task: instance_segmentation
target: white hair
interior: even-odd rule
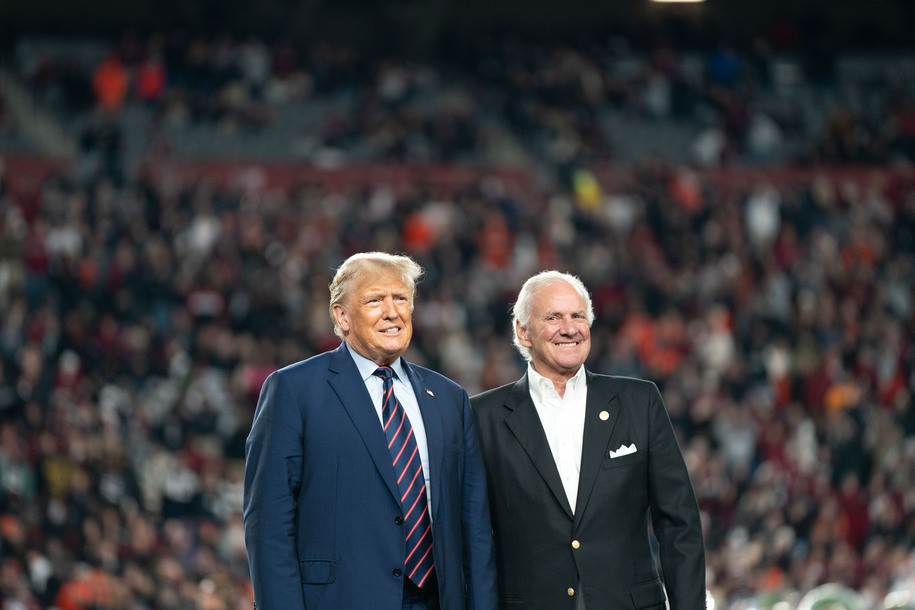
[[[552,283],[559,282],[565,282],[574,288],[582,298],[585,305],[587,320],[589,326],[593,323],[594,317],[591,296],[582,282],[577,276],[553,270],[549,270],[538,273],[526,280],[519,293],[517,300],[512,309],[512,325],[513,343],[525,360],[531,361],[531,351],[520,342],[517,331],[518,325],[527,328],[530,322],[531,308],[533,297],[537,291]]]

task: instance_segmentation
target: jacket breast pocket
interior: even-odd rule
[[[335,562],[322,560],[299,561],[301,580],[303,584],[328,584],[334,582],[335,578]]]
[[[603,459],[602,468],[608,469],[606,468],[632,467],[642,463],[647,459],[644,453],[637,452],[613,458],[608,456]]]

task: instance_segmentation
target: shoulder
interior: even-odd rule
[[[508,397],[519,382],[515,381],[504,385],[490,389],[475,395],[471,399],[471,403],[475,410],[483,410],[490,409],[505,403]]]
[[[436,389],[440,391],[459,392],[463,392],[464,388],[455,381],[436,371],[413,363],[404,361],[404,364],[408,367],[409,371],[417,377],[421,384],[431,389]]]
[[[652,381],[644,379],[631,377],[596,374],[588,371],[588,391],[611,398],[616,398],[624,405],[650,405],[661,401],[660,393],[656,384]]]
[[[270,376],[276,380],[291,380],[305,376],[326,375],[326,371],[328,370],[333,352],[324,352],[300,361],[295,362],[282,367],[273,372]]]
[[[609,388],[618,392],[646,392],[657,391],[657,387],[655,383],[649,380],[633,377],[608,375],[595,373],[588,371],[588,386],[603,387]]]

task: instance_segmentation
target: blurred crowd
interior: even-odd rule
[[[288,189],[260,191],[201,178],[177,182],[147,166],[128,171],[118,164],[117,146],[100,162],[84,149],[73,168],[52,172],[32,194],[11,187],[16,178],[0,165],[0,592],[4,609],[238,610],[251,604],[240,510],[245,442],[260,385],[271,370],[337,345],[327,310],[327,287],[336,267],[353,251],[374,250],[407,252],[423,265],[409,358],[453,377],[472,394],[518,378],[525,368],[510,342],[510,307],[524,278],[553,267],[579,275],[592,292],[596,316],[588,367],[601,372],[646,377],[659,383],[681,441],[705,521],[709,588],[722,608],[744,608],[763,595],[790,597],[832,581],[859,592],[865,608],[881,608],[886,594],[915,589],[915,184],[912,169],[790,172],[779,167],[735,187],[714,174],[652,159],[627,168],[613,185],[582,168],[608,160],[607,147],[593,130],[586,91],[609,92],[605,74],[555,60],[576,54],[557,50],[542,55],[492,55],[487,78],[513,90],[510,122],[569,132],[581,147],[571,158],[579,167],[564,181],[518,185],[481,169],[465,186],[445,189],[418,180],[397,189],[383,182],[342,190],[314,180]],[[379,80],[367,85],[359,61],[333,53],[306,68],[290,58],[286,75],[298,74],[302,93],[346,87],[374,102],[384,117],[341,118],[340,147],[396,131],[387,119],[408,120],[396,101],[420,81],[420,73],[378,66]],[[163,44],[158,104],[210,105],[217,98],[193,95],[189,84],[213,80],[219,45],[188,45],[173,60]],[[479,82],[464,127],[407,130],[402,142],[427,135],[439,150],[472,154],[502,89]],[[242,43],[225,48],[233,70],[247,64],[251,99],[271,100],[282,44],[242,62]],[[139,65],[158,58],[142,47],[137,57],[119,52],[138,86]],[[388,148],[379,160],[415,161]]]
[[[662,37],[637,46],[621,36],[546,43],[506,35],[453,43],[440,59],[425,61],[319,43],[303,49],[284,39],[269,43],[257,36],[210,35],[176,32],[149,36],[125,35],[115,45],[84,54],[32,44],[19,44],[15,71],[44,106],[69,116],[96,111],[110,118],[132,105],[149,109],[154,116],[149,136],[161,146],[170,145],[161,127],[209,126],[238,136],[271,131],[276,134],[277,154],[317,160],[421,162],[460,161],[578,163],[613,159],[625,148],[618,122],[650,121],[687,130],[689,161],[710,165],[725,163],[910,162],[915,156],[915,83],[905,56],[873,59],[855,69],[841,70],[835,51],[813,53],[788,35],[760,37],[742,48],[725,40],[699,52],[679,50]],[[317,127],[290,135],[284,117],[298,107],[300,115],[317,115]],[[653,153],[670,153],[664,141],[651,143]]]

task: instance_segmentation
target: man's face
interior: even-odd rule
[[[516,329],[520,343],[530,350],[533,367],[541,375],[554,381],[564,381],[574,376],[589,354],[590,348],[590,332],[585,301],[573,287],[565,281],[557,280],[539,289],[532,297],[530,320],[526,328],[517,323]]]
[[[369,268],[356,276],[351,282],[346,298],[333,308],[337,325],[343,330],[346,341],[356,352],[380,365],[390,364],[406,351],[412,336],[411,303],[410,293],[399,272],[395,269],[380,266],[375,268]]]

